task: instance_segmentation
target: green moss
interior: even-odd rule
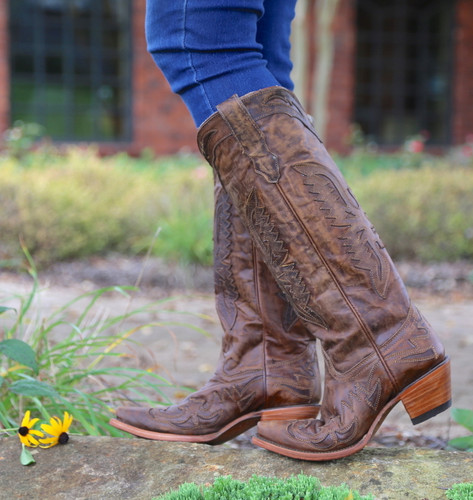
[[[179,489],[156,498],[155,500],[270,500],[274,499],[287,500],[371,500],[372,496],[362,496],[345,485],[337,486],[323,487],[317,478],[301,474],[284,479],[272,478],[254,475],[246,482],[235,480],[230,476],[226,476],[216,479],[213,485],[198,486],[193,483],[183,484]]]
[[[473,483],[461,483],[453,485],[446,493],[446,497],[450,500],[473,500]]]

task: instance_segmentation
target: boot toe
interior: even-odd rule
[[[260,421],[257,425],[257,433],[259,437],[268,441],[277,441],[277,437],[284,433],[283,428],[284,421],[269,420]]]
[[[268,442],[288,450],[297,450],[303,452],[313,452],[318,451],[317,441],[319,437],[317,433],[317,424],[321,424],[319,420],[313,419],[297,419],[299,420],[277,421],[266,420],[259,422],[257,427],[258,437],[264,441]]]
[[[153,418],[151,414],[151,408],[135,407],[119,407],[116,411],[116,415],[118,420],[132,426],[142,429],[156,431],[156,422]]]
[[[276,443],[281,446],[290,448],[294,447],[294,439],[291,434],[290,430],[295,421],[290,420],[286,421],[276,420],[266,420],[258,422],[257,429],[258,437],[269,442]]]

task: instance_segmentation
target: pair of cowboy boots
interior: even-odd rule
[[[340,458],[356,452],[365,446],[394,406],[401,400],[413,423],[419,423],[448,408],[451,403],[450,366],[441,343],[424,317],[411,302],[403,284],[384,246],[313,129],[312,123],[293,94],[281,87],[271,87],[242,97],[234,96],[218,106],[218,111],[201,126],[198,133],[199,148],[216,173],[267,268],[301,322],[299,342],[310,344],[310,339],[320,339],[325,366],[324,394],[320,407],[313,406],[313,415],[288,417],[290,409],[282,399],[278,402],[283,408],[257,412],[258,433],[252,442],[266,449],[295,458],[310,460],[327,460]],[[275,341],[285,338],[286,344],[296,342],[298,330],[290,334],[274,335]],[[272,303],[254,281],[259,296]],[[118,417],[126,421],[130,417],[118,410]],[[156,417],[154,424],[161,421],[156,410],[150,410]],[[293,381],[299,380],[297,372],[289,374]],[[295,360],[288,349],[286,361]],[[247,370],[244,364],[235,370]]]

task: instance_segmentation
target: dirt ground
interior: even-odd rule
[[[105,259],[99,258],[57,265],[40,274],[41,287],[32,311],[35,318],[46,317],[66,303],[82,294],[105,286],[134,285],[139,278],[141,290],[128,299],[115,291],[102,296],[90,313],[91,317],[107,318],[144,306],[167,297],[174,297],[170,302],[154,305],[145,312],[133,315],[122,328],[142,327],[132,336],[137,343],[128,349],[126,357],[120,359],[120,363],[150,368],[175,384],[192,388],[200,388],[212,374],[218,357],[222,332],[216,315],[212,293],[212,273],[210,269],[172,267],[154,259],[146,261],[113,256]],[[453,407],[473,409],[473,263],[441,264],[429,266],[401,262],[398,267],[409,288],[414,300],[435,328],[445,345],[452,362]],[[416,446],[441,447],[452,437],[464,435],[468,432],[453,422],[448,411],[414,428],[402,406],[398,405],[387,418],[374,440],[373,445],[391,446],[404,444]],[[18,297],[31,291],[32,281],[27,275],[8,272],[0,272],[0,305],[18,306]],[[154,326],[141,326],[166,320],[191,324],[204,330],[208,336],[184,325]],[[78,302],[65,313],[72,322],[85,308],[85,302]],[[174,388],[166,392],[173,401],[183,397],[187,392]],[[231,446],[248,446],[248,435],[234,441]],[[9,322],[7,314],[0,317],[0,339],[2,336],[2,321]]]

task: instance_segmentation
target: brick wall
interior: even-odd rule
[[[7,0],[0,0],[0,133],[9,127],[9,69],[8,62],[9,58],[8,53],[8,32],[7,23],[8,17],[7,12],[8,8],[8,4]]]
[[[158,154],[162,155],[171,154],[183,150],[197,151],[195,125],[180,97],[173,94],[166,80],[146,50],[146,43],[144,31],[145,5],[145,0],[133,0],[133,141],[129,149],[131,153],[137,153],[146,147],[150,147]]]
[[[144,20],[145,0],[134,0],[134,75],[133,79],[134,95],[133,115],[134,127],[134,140],[130,147],[130,151],[135,153],[146,147],[151,147],[159,154],[170,154],[183,149],[196,151],[195,140],[195,129],[191,118],[180,98],[172,93],[164,77],[154,64],[146,49],[143,28]],[[355,0],[340,0],[332,27],[335,44],[335,49],[331,88],[328,105],[329,109],[329,119],[324,139],[325,144],[329,149],[344,153],[351,149],[348,144],[353,116],[355,81],[356,33],[356,9]],[[473,48],[473,0],[457,0],[456,13],[456,29],[454,35],[455,58],[453,68],[452,137],[454,144],[462,144],[467,136],[473,134],[473,61],[471,55]],[[307,21],[309,26],[310,48],[309,72],[313,78],[317,49],[313,42],[314,37],[311,29],[315,24],[315,0],[311,4]],[[310,79],[306,93],[313,87]],[[307,102],[311,101],[310,96],[306,96]]]
[[[456,28],[454,34],[455,58],[453,70],[454,76],[453,82],[452,137],[454,144],[461,144],[465,142],[467,136],[473,135],[473,60],[472,56],[473,48],[473,2],[470,0],[457,0],[456,15]]]

